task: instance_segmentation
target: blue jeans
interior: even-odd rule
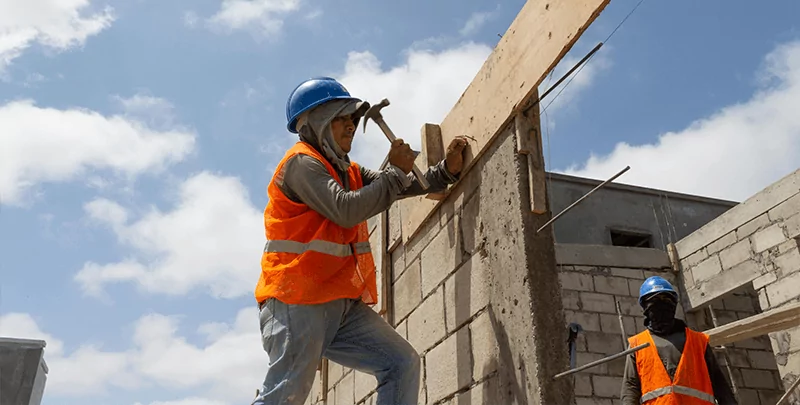
[[[275,299],[268,299],[260,310],[260,324],[263,346],[269,357],[270,363],[263,385],[252,405],[292,404],[303,405],[311,391],[317,367],[322,357],[347,367],[373,375],[377,381],[377,405],[417,405],[420,380],[420,357],[410,344],[391,327],[387,322],[360,300],[341,299],[322,304],[310,305],[289,305]]]

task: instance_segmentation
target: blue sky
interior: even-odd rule
[[[247,6],[243,0],[104,1],[38,0],[12,6],[12,0],[0,0],[0,258],[0,336],[47,338],[50,373],[44,404],[217,405],[247,402],[263,377],[267,358],[261,350],[252,291],[258,276],[263,234],[261,222],[271,170],[293,138],[285,130],[284,101],[293,87],[308,76],[331,75],[341,79],[353,93],[374,102],[386,96],[393,104],[384,113],[396,132],[418,147],[420,125],[441,120],[465,88],[524,3],[467,1],[405,2],[258,0]],[[547,110],[546,159],[551,170],[604,179],[630,164],[622,182],[741,201],[799,167],[800,145],[800,35],[798,2],[782,0],[760,9],[745,1],[645,1]],[[637,2],[632,0],[613,0],[557,69],[553,80],[608,35]],[[376,168],[388,149],[386,139],[373,127],[355,141],[354,159]]]

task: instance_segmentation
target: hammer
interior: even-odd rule
[[[390,104],[389,100],[384,98],[380,103],[371,106],[364,114],[363,128],[365,132],[367,122],[371,119],[377,124],[389,140],[391,142],[395,141],[396,137],[385,122],[381,113],[380,110]],[[423,189],[428,189],[430,185],[419,168],[414,164],[412,171]]]

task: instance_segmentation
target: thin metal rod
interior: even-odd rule
[[[776,404],[777,405],[781,405],[786,404],[793,391],[800,385],[800,378],[797,378],[779,400]]]
[[[559,378],[579,372],[596,366],[625,356],[650,346],[649,342],[643,344],[624,351],[593,362],[587,364],[580,367],[563,372],[554,376],[553,378],[554,380]]]
[[[623,347],[626,347],[628,344],[622,315],[620,306],[619,301],[615,299],[615,304],[619,322]]]
[[[727,351],[725,346],[720,347],[723,349],[723,356],[725,360],[727,372],[728,372],[732,390],[734,395],[738,399],[738,388],[736,384],[730,362],[730,358]],[[708,310],[710,314],[712,319],[712,323],[715,328],[719,326],[715,311],[712,306],[712,305],[708,305]]]
[[[626,166],[625,168],[607,180],[606,180],[600,184],[566,208],[560,212],[548,221],[541,227],[535,232],[538,233],[560,217],[565,213],[574,207],[602,187],[611,182],[629,170],[631,166]]]
[[[566,73],[554,84],[547,90],[535,101],[531,103],[530,107],[536,106],[539,102],[543,99],[557,87],[578,68],[586,62],[596,52],[603,46],[603,42],[600,42],[575,65]]]

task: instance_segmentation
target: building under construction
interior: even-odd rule
[[[792,397],[800,371],[800,346],[793,343],[800,324],[800,238],[800,170],[791,173],[740,204],[614,184],[615,177],[602,182],[546,173],[542,154],[537,87],[608,3],[598,0],[553,2],[528,0],[457,103],[440,124],[423,124],[420,166],[440,161],[450,140],[465,133],[472,137],[461,179],[445,193],[405,199],[370,221],[371,243],[380,273],[381,300],[374,308],[420,352],[423,366],[420,402],[430,404],[549,404],[610,405],[619,401],[627,338],[643,330],[643,314],[637,302],[639,286],[648,275],[662,275],[680,289],[681,301],[677,315],[695,330],[705,331],[740,404],[800,403]],[[375,402],[376,378],[323,360],[308,404],[370,404]]]

